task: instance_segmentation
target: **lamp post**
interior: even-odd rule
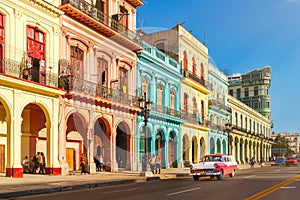
[[[228,140],[228,144],[227,149],[228,147],[227,152],[228,156],[230,153],[230,132],[232,129],[232,124],[230,123],[226,123],[225,126],[227,134]]]
[[[263,152],[262,147],[263,149],[263,143],[264,135],[262,134],[260,134],[259,137],[261,140],[261,147],[260,160],[261,166],[263,162],[263,160],[262,155],[263,157]]]
[[[147,98],[146,92],[144,92],[142,97],[140,98],[139,99],[139,105],[142,110],[141,112],[144,118],[144,131],[145,137],[144,135],[145,143],[145,154],[146,160],[145,158],[146,166],[146,172],[150,172],[150,168],[148,160],[148,133],[147,135],[148,130],[147,126],[148,122],[149,114],[150,116],[151,106],[152,102],[148,99]]]

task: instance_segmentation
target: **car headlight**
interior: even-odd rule
[[[218,166],[215,162],[214,166],[217,170]]]

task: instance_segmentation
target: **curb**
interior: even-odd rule
[[[43,188],[28,190],[16,191],[14,192],[0,193],[0,198],[9,198],[16,197],[27,196],[43,194],[51,193],[68,191],[84,189],[90,188],[101,187],[116,185],[123,184],[127,184],[136,182],[138,181],[134,179],[130,179],[128,180],[124,180],[105,182],[85,183],[83,184],[71,185],[55,187],[47,188]]]

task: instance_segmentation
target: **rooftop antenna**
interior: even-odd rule
[[[203,44],[206,45],[206,34],[204,32],[204,35]]]
[[[141,19],[143,20],[138,20],[140,23],[140,29],[143,29],[144,24],[146,21],[146,19]]]
[[[180,23],[181,26],[185,24],[186,22],[187,21],[182,21],[184,22]]]

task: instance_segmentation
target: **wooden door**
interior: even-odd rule
[[[0,145],[0,172],[3,172],[1,173],[5,172],[5,145]]]
[[[72,148],[67,148],[66,151],[66,160],[68,164],[69,168],[69,170],[74,170],[75,168],[75,164],[74,166],[75,160],[75,150]]]

